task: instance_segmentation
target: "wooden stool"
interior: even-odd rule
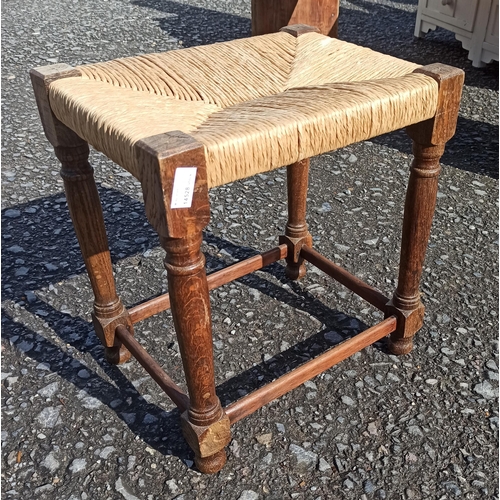
[[[30,73],[45,133],[61,163],[69,209],[95,296],[93,323],[110,363],[122,363],[133,354],[182,412],[182,428],[201,472],[214,473],[222,468],[226,459],[224,447],[231,441],[230,425],[354,353],[390,334],[389,347],[396,355],[410,352],[413,335],[422,326],[424,307],[420,301],[419,284],[436,198],[440,157],[455,128],[464,75],[461,70],[439,64],[423,67],[319,34],[315,28],[299,25],[282,29],[279,33],[159,54],[151,54],[74,68],[61,64],[34,69]],[[308,261],[384,312],[385,320],[224,408],[215,392],[209,290],[252,272],[280,259],[286,259],[288,277],[295,280],[305,275],[304,261]],[[415,144],[405,208],[398,286],[392,300],[314,251],[305,220],[309,159],[313,156],[404,127]],[[141,180],[147,217],[159,235],[165,254],[169,293],[127,310],[116,293],[102,211],[88,156],[88,142]],[[287,165],[289,216],[285,231],[276,248],[206,276],[201,246],[202,232],[211,217],[207,189]],[[190,397],[177,386],[134,338],[133,324],[171,307]]]

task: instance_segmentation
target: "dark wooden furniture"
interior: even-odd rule
[[[395,77],[370,83],[322,84],[321,90],[302,88],[222,107],[189,133],[172,130],[123,144],[124,134],[108,132],[113,127],[129,131],[129,116],[121,114],[112,122],[115,95],[123,95],[123,107],[130,96],[142,100],[137,113],[154,97],[151,93],[120,88],[120,74],[115,74],[112,85],[84,77],[85,67],[73,68],[62,64],[31,70],[31,77],[45,133],[60,160],[69,209],[95,296],[93,322],[110,363],[120,363],[134,356],[182,412],[182,433],[194,451],[197,466],[202,472],[213,473],[223,468],[226,458],[224,447],[231,441],[230,425],[363,348],[389,335],[389,347],[394,354],[407,354],[412,348],[413,337],[422,324],[424,307],[420,300],[419,285],[434,209],[440,160],[446,142],[454,133],[464,75],[462,71],[440,64],[420,67],[369,51],[368,60],[380,58],[395,66]],[[202,233],[210,218],[208,187],[223,159],[214,165],[215,145],[199,133],[223,119],[229,113],[232,133],[242,120],[245,128],[232,145],[245,144],[238,177],[250,175],[243,167],[246,153],[272,147],[253,142],[258,135],[243,132],[254,124],[240,109],[252,110],[269,123],[268,142],[274,137],[276,126],[281,130],[280,113],[290,109],[295,120],[301,119],[302,147],[308,143],[314,154],[407,124],[414,149],[404,215],[399,281],[392,300],[315,251],[305,219],[309,159],[286,160],[268,165],[256,165],[263,171],[281,166],[279,162],[287,161],[289,215],[284,234],[275,248],[207,276],[201,251]],[[384,320],[223,409],[215,389],[209,290],[284,258],[289,279],[298,279],[305,274],[305,261],[313,264],[386,314]],[[165,252],[169,293],[127,310],[116,293],[102,211],[88,156],[88,141],[99,145],[111,158],[123,153],[130,146],[133,155],[123,161],[141,180],[147,217],[158,233]],[[313,28],[301,26],[285,28],[283,33],[222,44],[218,46],[168,53],[162,81],[167,81],[175,61],[179,60],[189,77],[183,54],[199,58],[213,50],[236,50],[243,46],[248,62],[249,46],[279,42],[294,47],[303,43],[308,50],[317,43],[320,77],[331,59],[321,59],[325,43],[333,48],[328,52],[336,62],[342,49],[349,62],[355,46],[315,34]],[[134,338],[134,325],[140,321],[171,307],[189,394],[185,394]],[[191,202],[179,207],[174,203],[176,174],[184,168],[196,168]],[[248,89],[252,75],[245,74],[245,58],[236,73],[245,75],[242,89]],[[216,71],[201,82],[206,90],[212,80],[217,89],[219,75]],[[101,70],[107,79],[111,66],[91,66],[92,78]],[[330,134],[335,123],[352,135],[339,137]],[[294,145],[292,129],[289,136],[278,135],[279,144]],[[322,105],[312,113],[317,98],[327,99],[331,112]],[[105,89],[104,101],[94,109],[98,89]],[[178,98],[165,97],[165,105],[184,105]],[[141,57],[126,60],[119,68],[141,63]],[[185,107],[203,106],[203,101],[187,101]],[[315,64],[309,51],[301,64]],[[102,114],[94,127],[89,109],[95,114]],[[310,114],[300,117],[302,103],[311,102],[303,111]],[[306,128],[320,115],[317,128]],[[361,94],[362,101],[352,106],[352,99]],[[123,86],[129,85],[131,74],[126,73]],[[260,102],[274,104],[273,108],[259,106]],[[375,123],[375,117],[385,112],[384,118]],[[299,105],[289,98],[297,94]],[[102,126],[102,120],[109,120],[108,128]],[[251,161],[246,163],[248,169],[256,167]],[[296,78],[305,77],[302,68]],[[149,111],[144,126],[149,126]],[[99,142],[105,133],[107,142]],[[359,71],[367,70],[364,62]],[[374,65],[380,72],[380,61]]]
[[[276,32],[284,26],[289,25],[302,24],[316,26],[322,34],[334,37],[337,37],[338,28],[339,0],[252,0],[252,35],[261,35]]]

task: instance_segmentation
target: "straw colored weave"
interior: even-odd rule
[[[50,84],[49,95],[52,110],[59,119],[92,145],[140,179],[142,170],[135,160],[134,145],[141,138],[175,130],[189,133],[205,146],[209,186],[213,187],[291,163],[430,118],[435,114],[437,103],[437,85],[433,78],[414,72],[418,65],[315,33],[309,33],[296,37],[285,32],[159,54],[153,54],[78,67],[83,76],[57,80]]]

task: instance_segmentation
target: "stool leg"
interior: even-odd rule
[[[306,272],[306,267],[304,261],[300,256],[300,250],[303,245],[312,246],[312,238],[308,230],[306,222],[306,205],[308,182],[309,166],[310,160],[306,159],[287,166],[287,186],[288,208],[288,221],[285,230],[285,235],[280,237],[280,244],[285,243],[288,245],[287,267],[285,271],[288,278],[294,280],[302,278]]]
[[[394,314],[397,318],[397,330],[390,335],[389,348],[396,355],[409,353],[413,346],[413,337],[423,324],[424,307],[420,299],[419,285],[434,212],[438,187],[438,177],[440,169],[439,161],[444,151],[444,145],[453,136],[456,126],[464,75],[462,70],[439,64],[434,64],[417,69],[414,73],[421,73],[435,80],[438,86],[436,113],[434,117],[425,121],[409,126],[406,131],[413,140],[414,159],[412,164],[405,205],[399,275],[397,288],[392,300],[387,304],[386,315]]]
[[[167,272],[171,308],[190,398],[190,408],[181,415],[181,424],[186,440],[194,452],[197,466],[201,472],[214,473],[222,468],[226,460],[225,447],[231,440],[230,423],[215,392],[215,385],[210,307],[204,257],[201,252],[202,232],[210,220],[210,210],[204,145],[179,130],[146,138],[136,144],[136,160],[142,167],[143,176],[141,180],[148,219],[160,236],[160,243],[166,252],[165,265]],[[192,183],[175,181],[179,173],[188,175]],[[177,196],[180,192],[185,196],[181,207]]]
[[[414,155],[406,197],[403,226],[399,274],[397,289],[390,304],[399,311],[398,328],[391,336],[389,342],[389,348],[395,354],[405,354],[411,351],[413,344],[413,336],[421,328],[423,321],[424,307],[420,299],[419,285],[434,212],[438,187],[438,177],[440,169],[439,161],[445,146],[430,146],[426,147],[414,142]]]
[[[123,363],[129,359],[132,354],[114,337],[114,331],[119,324],[125,326],[133,333],[133,328],[126,311],[116,292],[109,249],[101,205],[93,174],[93,170],[88,161],[89,147],[84,141],[72,146],[55,146],[55,152],[62,165],[61,173],[64,183],[68,206],[95,297],[93,317],[93,321],[96,332],[105,346],[105,354],[107,361],[113,364]]]
[[[101,341],[105,346],[106,358],[109,362],[115,364],[127,361],[130,357],[130,353],[115,337],[115,330],[118,325],[124,326],[133,334],[133,327],[127,312],[116,293],[109,250],[100,201],[93,175],[93,171],[88,162],[89,149],[88,144],[69,128],[57,119],[52,112],[49,100],[49,85],[59,79],[81,76],[80,71],[65,64],[55,64],[50,66],[35,68],[29,72],[37,104],[46,137],[53,146],[56,154],[62,165],[61,174],[63,178],[70,213],[95,297],[93,319],[94,328]]]
[[[181,422],[186,439],[195,452],[195,462],[200,471],[206,473],[217,473],[226,463],[226,454],[224,448],[230,441],[229,420],[225,415],[215,391],[215,387],[210,304],[205,269],[205,259],[200,250],[202,235],[201,231],[183,238],[161,238],[161,243],[166,252],[165,265],[167,272],[172,313],[190,397],[190,409],[182,415]]]

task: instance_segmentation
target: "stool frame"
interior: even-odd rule
[[[415,70],[435,79],[439,87],[438,105],[435,117],[406,128],[413,142],[414,159],[411,165],[405,205],[398,284],[391,300],[312,249],[312,239],[305,220],[309,159],[287,166],[288,222],[277,247],[206,276],[205,259],[200,249],[203,230],[209,222],[210,215],[204,146],[183,132],[169,132],[144,139],[136,145],[136,154],[144,172],[142,183],[146,215],[158,234],[164,250],[169,292],[127,310],[117,295],[102,210],[91,166],[88,161],[89,145],[55,117],[50,108],[47,88],[53,80],[79,75],[79,71],[63,63],[31,70],[31,78],[45,133],[62,165],[61,171],[69,209],[95,298],[92,318],[95,331],[104,346],[107,361],[114,364],[124,363],[133,355],[179,408],[183,433],[195,456],[195,462],[200,471],[211,474],[219,471],[226,462],[225,446],[231,441],[230,425],[369,345],[389,335],[389,350],[398,355],[409,353],[413,346],[413,337],[423,324],[424,307],[420,299],[419,285],[435,207],[440,167],[439,162],[445,144],[454,134],[464,76],[463,71],[438,63]],[[291,279],[300,279],[306,272],[304,261],[308,261],[385,313],[384,320],[224,408],[216,394],[215,383],[209,291],[281,259],[286,259],[286,274]],[[189,396],[184,393],[134,338],[134,324],[171,307],[185,374]],[[183,166],[196,166],[198,171],[191,208],[170,208],[175,169]],[[289,26],[285,29],[297,36],[308,30],[303,26]]]

